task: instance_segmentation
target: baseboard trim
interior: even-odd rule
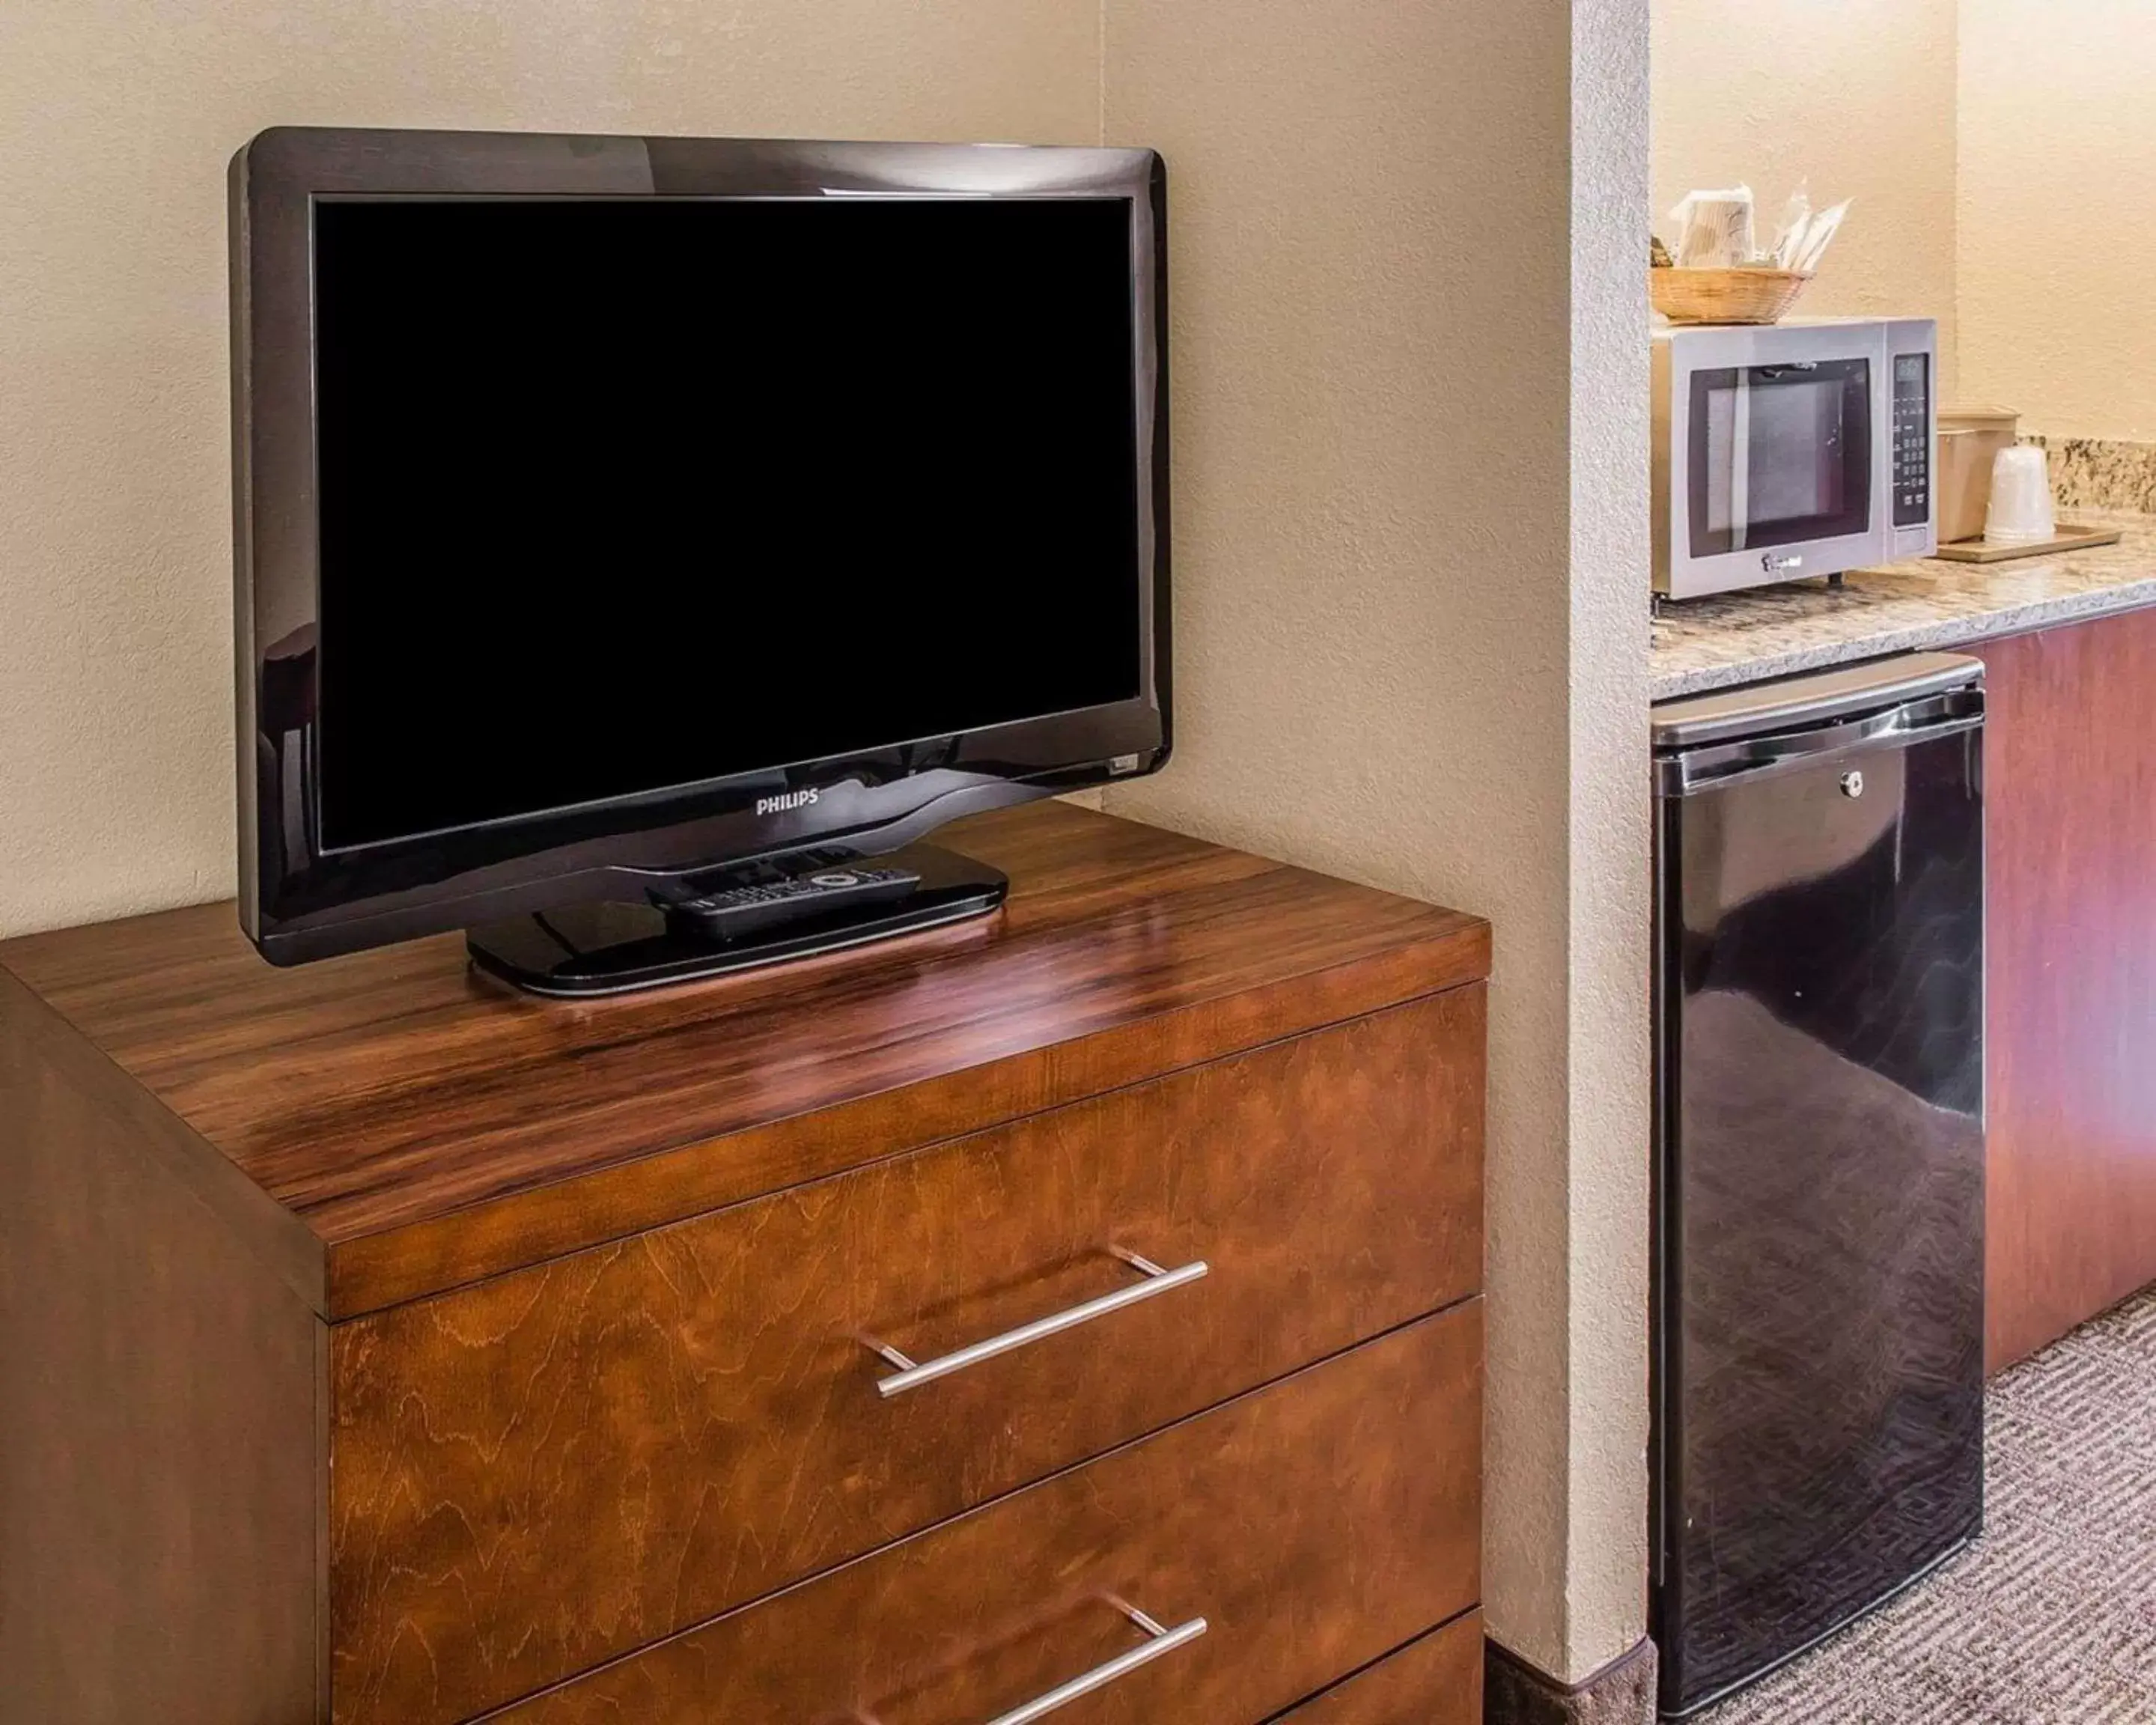
[[[1657,1665],[1655,1644],[1645,1637],[1631,1649],[1577,1684],[1563,1684],[1493,1640],[1486,1640],[1485,1725],[1655,1725]]]

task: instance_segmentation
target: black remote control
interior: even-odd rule
[[[687,918],[716,937],[726,938],[776,923],[841,908],[906,897],[921,885],[921,876],[911,870],[837,865],[756,885],[744,885],[665,904],[668,912]]]

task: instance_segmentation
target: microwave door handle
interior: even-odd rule
[[[1751,372],[1741,367],[1737,371],[1732,403],[1729,482],[1730,549],[1732,553],[1748,549],[1749,520],[1748,480],[1750,462],[1751,418],[1750,398]]]

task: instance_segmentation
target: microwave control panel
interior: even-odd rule
[[[1921,526],[1931,518],[1931,459],[1930,356],[1921,352],[1895,355],[1892,362],[1892,521],[1897,528]]]

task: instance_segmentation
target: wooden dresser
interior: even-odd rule
[[[483,1716],[515,1725],[1017,1725],[1064,1690],[1058,1725],[1464,1725],[1480,1717],[1479,1538],[1484,926],[1473,919],[1083,810],[1047,803],[952,827],[942,842],[1008,870],[1014,892],[999,917],[810,964],[589,1005],[514,998],[475,976],[452,937],[280,972],[257,959],[221,905],[0,943],[0,1725],[449,1725]]]
[[[2150,1028],[2156,1021],[2156,606],[1971,646],[1986,665],[1987,1015],[1987,1368],[1999,1372],[2156,1280],[2156,1060],[2150,1057]]]

